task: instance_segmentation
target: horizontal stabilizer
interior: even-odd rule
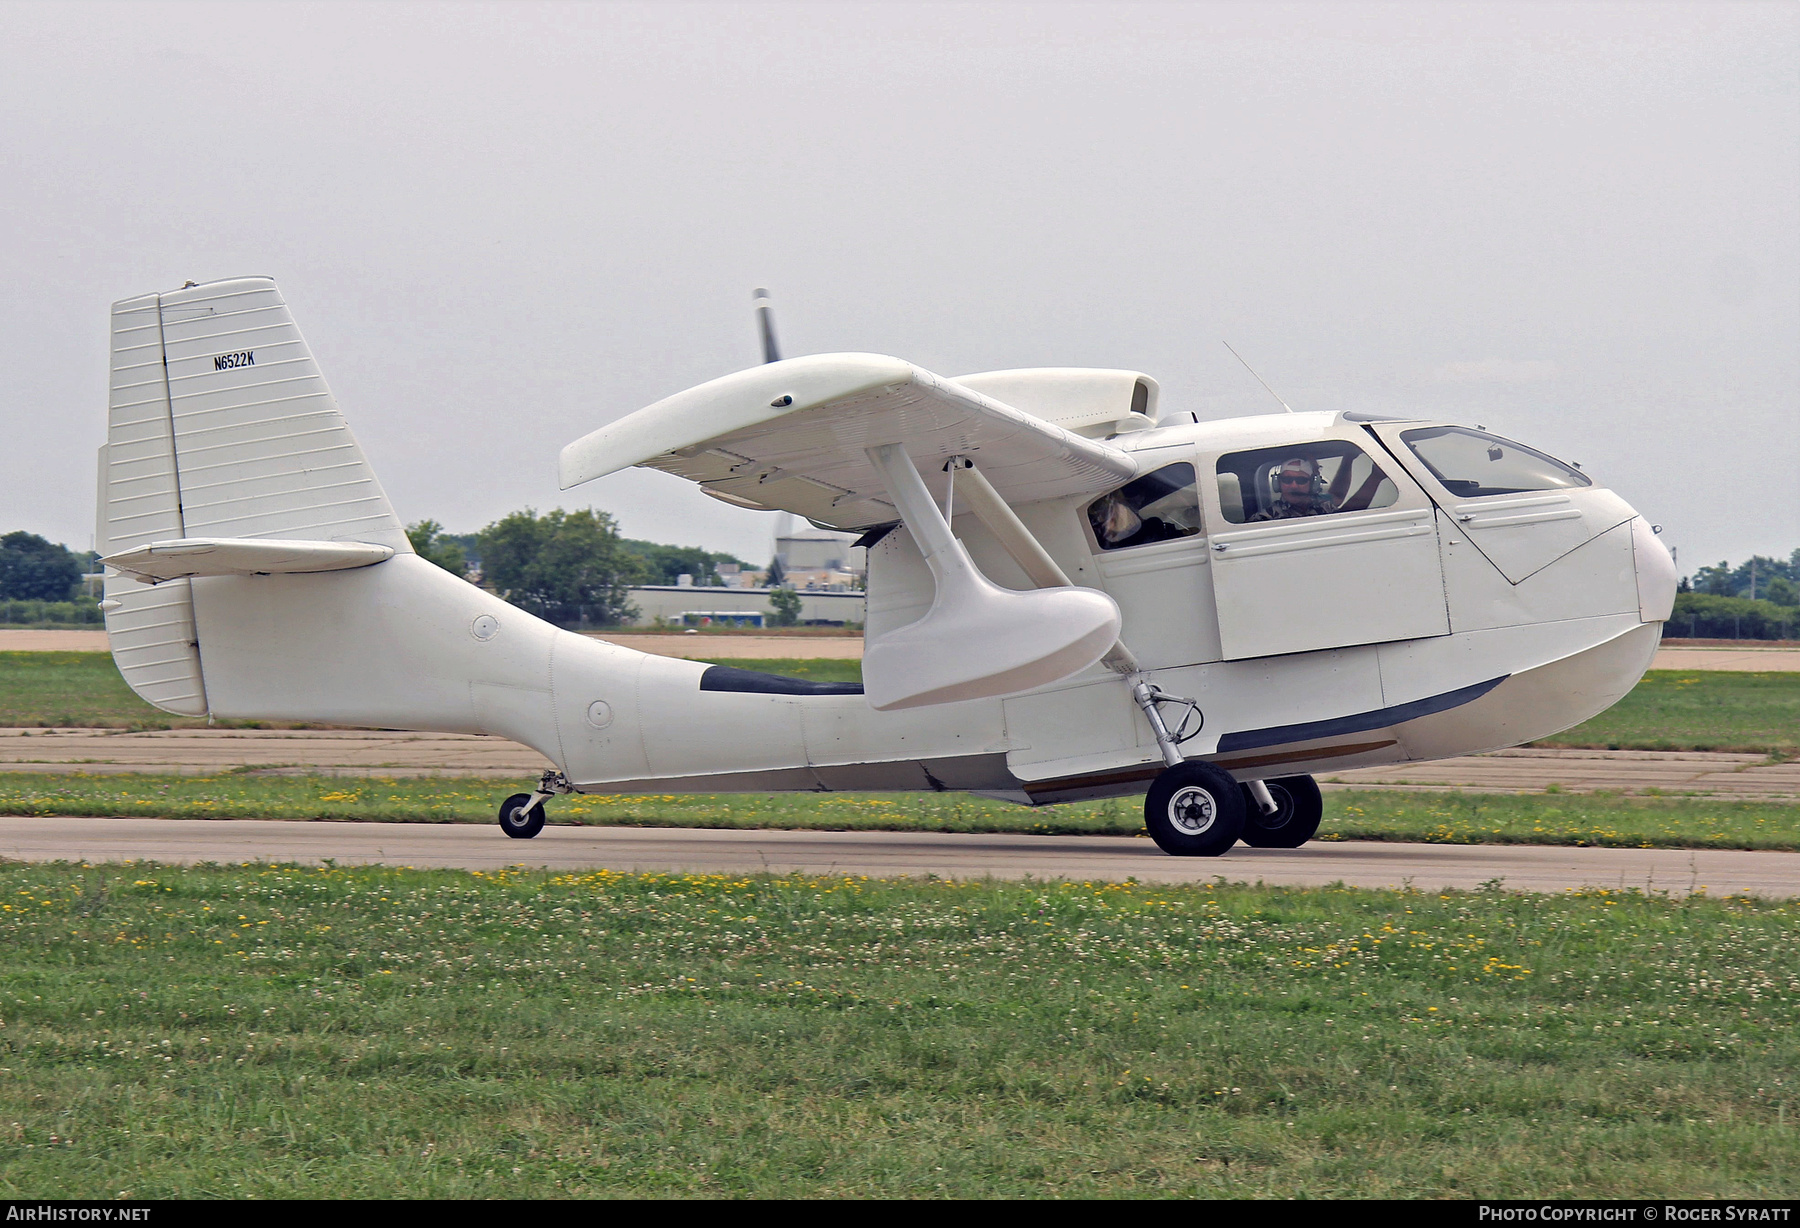
[[[102,558],[104,565],[150,583],[200,576],[294,574],[348,570],[384,562],[396,553],[391,547],[361,543],[280,539],[215,538],[181,538],[151,542]]]

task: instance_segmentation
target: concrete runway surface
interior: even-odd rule
[[[1800,801],[1800,761],[1770,764],[1765,756],[1752,754],[1516,748],[1509,750],[1422,763],[1361,769],[1321,775],[1321,785],[1329,792],[1333,787],[1417,791],[1454,789],[1489,793],[1537,793],[1553,785],[1568,793],[1607,791],[1638,794],[1653,789],[1665,794],[1748,801]]]
[[[0,772],[208,774],[247,767],[271,775],[321,774],[343,776],[513,776],[524,780],[551,766],[540,754],[520,745],[494,737],[394,732],[194,729],[135,732],[80,729],[0,729]],[[1568,792],[1660,790],[1665,793],[1749,800],[1800,801],[1800,761],[1770,765],[1762,755],[1725,753],[1518,749],[1420,764],[1350,770],[1322,777],[1323,786],[1412,790],[1458,789],[1507,793],[1540,792],[1553,783]]]
[[[1180,884],[1224,880],[1314,887],[1338,882],[1361,888],[1470,889],[1498,879],[1511,891],[1556,892],[1587,887],[1665,891],[1678,896],[1704,888],[1712,896],[1747,893],[1768,898],[1800,897],[1800,854],[1714,850],[1661,850],[1343,842],[1318,842],[1298,850],[1258,850],[1240,846],[1222,858],[1171,858],[1142,838],[867,832],[730,831],[697,829],[548,827],[533,841],[508,840],[495,826],[64,817],[0,819],[0,857],[31,861],[118,862],[279,862],[400,865],[421,868],[495,869],[516,865],[571,871],[596,870],[716,873],[764,872],[901,877],[1104,880]]]

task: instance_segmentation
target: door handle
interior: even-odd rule
[[[1228,550],[1228,543],[1215,543],[1211,546],[1214,551],[1222,553]]]

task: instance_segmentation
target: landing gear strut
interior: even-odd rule
[[[507,836],[518,839],[528,839],[536,836],[544,827],[546,819],[544,804],[550,797],[576,791],[562,773],[553,770],[544,772],[534,793],[512,795],[503,802],[499,811],[499,824]]]
[[[1231,849],[1246,827],[1246,800],[1242,789],[1227,771],[1200,760],[1186,760],[1180,746],[1197,735],[1205,724],[1198,702],[1162,691],[1139,674],[1133,685],[1133,696],[1155,734],[1167,767],[1154,781],[1145,800],[1145,825],[1156,844],[1171,856],[1219,856]],[[1171,730],[1160,709],[1166,704],[1182,711],[1175,729]]]
[[[1257,848],[1299,848],[1315,835],[1322,817],[1322,796],[1314,779],[1303,775],[1239,783],[1227,771],[1201,760],[1186,760],[1180,747],[1203,729],[1205,719],[1196,701],[1162,691],[1139,674],[1133,684],[1133,696],[1151,726],[1168,767],[1152,784],[1145,801],[1146,827],[1162,851],[1174,856],[1220,856],[1240,840]],[[1172,730],[1161,709],[1167,705],[1182,713]]]

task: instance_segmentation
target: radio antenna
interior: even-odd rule
[[[1271,386],[1258,375],[1246,360],[1227,342],[1221,342],[1245,368],[1270,394],[1290,414],[1295,412],[1275,391]]]

